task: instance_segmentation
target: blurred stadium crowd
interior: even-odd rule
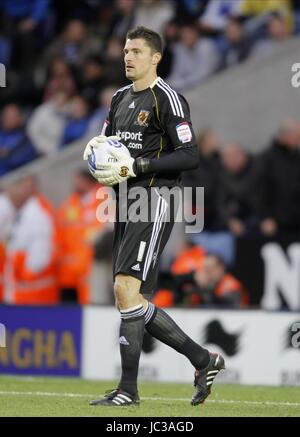
[[[105,119],[113,92],[127,82],[123,69],[123,44],[127,30],[137,25],[144,25],[164,34],[165,54],[158,73],[177,91],[184,92],[226,69],[250,59],[268,57],[283,42],[300,32],[300,0],[164,0],[0,0],[0,62],[6,66],[6,87],[0,90],[1,119],[0,134],[0,176],[40,157],[53,155],[80,138],[97,135]],[[205,232],[192,234],[180,253],[171,262],[169,274],[172,279],[172,290],[161,287],[155,298],[158,305],[215,305],[239,308],[246,306],[250,299],[242,284],[229,271],[235,262],[235,238],[241,236],[263,236],[287,235],[298,240],[300,234],[300,122],[288,119],[283,122],[263,153],[253,156],[243,150],[240,144],[223,144],[211,127],[199,133],[200,167],[183,175],[184,186],[205,187]],[[74,192],[57,210],[39,193],[36,181],[30,177],[12,185],[7,192],[0,194],[0,272],[2,284],[0,299],[13,303],[54,303],[77,299],[80,304],[90,303],[90,291],[86,281],[90,275],[94,256],[110,264],[111,227],[95,221],[96,198],[95,191],[98,187],[85,171],[74,175]],[[7,237],[4,223],[11,223],[10,257],[5,256],[4,242]],[[9,275],[9,290],[4,290],[4,275]],[[196,201],[190,207],[195,213]],[[24,249],[30,243],[28,254]]]
[[[300,30],[300,2],[296,0],[183,0],[179,1],[145,0],[63,0],[1,0],[0,5],[0,62],[6,66],[6,87],[1,89],[0,170],[1,175],[40,156],[53,154],[85,135],[93,136],[98,133],[115,89],[127,83],[123,69],[123,44],[127,30],[136,25],[145,25],[163,34],[165,39],[165,54],[158,73],[177,91],[184,91],[193,87],[217,73],[249,58],[261,58],[270,55],[278,45]]]

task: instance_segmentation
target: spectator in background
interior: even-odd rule
[[[177,91],[181,92],[196,86],[213,74],[217,69],[219,67],[220,59],[217,49],[212,41],[199,35],[197,28],[192,24],[190,25],[182,25],[180,32],[180,38],[179,42],[175,43],[172,49],[174,58],[173,64],[170,76],[165,80]]]
[[[192,206],[191,204],[193,214],[202,213],[202,211],[196,211],[196,187],[204,187],[204,221],[205,231],[216,229],[218,225],[217,218],[217,212],[216,208],[217,204],[216,198],[219,179],[220,168],[219,141],[214,131],[208,128],[206,128],[199,132],[197,140],[199,149],[199,164],[196,169],[183,173],[183,183],[185,187],[192,187],[193,189]]]
[[[98,98],[99,102],[99,106],[95,110],[91,116],[90,119],[87,136],[91,138],[100,134],[105,121],[108,115],[109,110],[111,102],[113,96],[117,90],[117,88],[110,87],[106,87],[104,90],[99,93]]]
[[[294,32],[297,36],[300,32],[300,0],[292,0],[292,4],[294,20]]]
[[[78,17],[86,23],[99,27],[99,14],[101,19],[102,13],[105,17],[106,9],[109,5],[111,9],[112,2],[109,0],[52,0],[52,7],[55,13],[55,23],[56,33],[60,32],[64,27],[67,21],[74,18],[78,18]]]
[[[206,8],[199,21],[201,30],[206,33],[213,34],[221,34],[225,29],[228,23],[230,17],[236,16],[239,10],[240,5],[243,0],[210,0],[207,4]]]
[[[5,76],[6,86],[1,88],[0,89],[0,106],[2,109],[5,105],[13,102],[20,105],[24,103],[24,91],[26,96],[28,92],[28,89],[24,90],[24,82],[22,84],[22,79],[20,75],[15,71],[10,68],[6,68],[6,78]],[[36,101],[31,93],[31,98],[30,105],[36,104]]]
[[[5,263],[4,286],[5,302],[20,305],[50,305],[58,303],[58,293],[56,269],[57,254],[56,250],[57,242],[56,226],[51,207],[46,199],[42,198],[38,193],[37,182],[31,177],[25,177],[9,186],[7,192],[11,202],[16,210],[16,219],[12,224],[9,242],[8,241]]]
[[[257,228],[257,216],[258,200],[257,196],[258,190],[258,166],[254,158],[245,152],[238,143],[227,144],[221,151],[222,165],[222,169],[220,175],[218,193],[218,211],[225,228],[229,229],[235,236],[240,236],[256,232]]]
[[[223,260],[219,257],[213,254],[206,254],[203,259],[199,268],[192,270],[188,273],[173,276],[175,287],[174,291],[166,289],[162,290],[158,290],[153,299],[154,305],[162,307],[173,306],[175,302],[184,304],[186,306],[201,306],[219,308],[227,308],[238,309],[245,308],[249,302],[249,298],[247,293],[240,281],[231,274],[227,272]]]
[[[207,252],[219,255],[227,265],[233,265],[235,258],[235,237],[256,232],[258,224],[256,215],[258,206],[257,191],[257,187],[259,176],[259,172],[258,165],[241,148],[239,144],[229,144],[223,148],[221,153],[222,161],[222,168],[216,168],[215,182],[211,186],[213,190],[212,202],[214,214],[211,223],[204,220],[204,230],[198,234],[191,234],[190,238],[192,242],[204,248]]]
[[[196,286],[195,292],[191,296],[191,302],[193,305],[210,306],[214,305],[219,307],[234,308],[238,309],[246,307],[249,302],[248,296],[243,286],[240,281],[236,279],[233,275],[227,272],[224,262],[220,257],[211,254],[207,254],[204,259],[202,268],[196,271],[193,276],[193,280]]]
[[[99,39],[95,39],[89,36],[87,26],[83,21],[76,19],[71,19],[66,25],[61,35],[56,38],[45,51],[44,56],[44,64],[48,65],[51,59],[57,56],[61,56],[71,65],[80,67],[87,57],[94,54],[100,54],[102,43]]]
[[[135,12],[135,16],[134,23],[133,27],[140,26],[144,26],[151,29],[156,32],[162,34],[166,23],[170,21],[175,15],[175,10],[173,2],[162,0],[139,0],[136,5]]]
[[[116,0],[114,11],[107,37],[125,38],[126,34],[127,34],[128,30],[134,27],[134,21],[136,4],[136,0]]]
[[[228,68],[232,66],[245,61],[249,56],[252,44],[251,39],[247,35],[242,23],[238,18],[230,17],[226,26],[223,43],[224,47],[222,55],[221,68]]]
[[[163,35],[164,41],[164,55],[158,66],[158,73],[160,77],[165,78],[170,75],[173,65],[173,57],[172,46],[178,41],[179,37],[179,26],[175,20],[172,20],[166,24]]]
[[[202,268],[204,259],[206,254],[204,250],[200,247],[187,242],[185,246],[178,252],[176,257],[171,266],[171,274],[174,276],[179,276],[189,274],[193,272]]]
[[[3,108],[0,132],[0,176],[37,158],[38,154],[36,150],[28,138],[25,131],[25,124],[23,115],[19,106],[15,104],[8,104]]]
[[[290,38],[291,34],[288,27],[286,22],[283,16],[274,14],[268,19],[267,26],[267,34],[266,38],[257,42],[254,46],[251,52],[251,59],[263,59],[275,53],[282,44],[284,42]]]
[[[99,235],[104,228],[104,224],[97,220],[96,211],[100,203],[95,193],[100,189],[99,185],[87,170],[80,170],[74,175],[73,188],[72,194],[63,202],[58,211],[57,218],[59,229],[59,266],[58,273],[62,302],[77,302],[81,304],[87,304],[91,302],[90,289],[89,284],[94,255],[94,245]]]
[[[6,255],[6,249],[9,238],[11,231],[11,227],[14,220],[15,210],[13,205],[8,195],[4,192],[5,193],[0,193],[0,305],[3,301],[4,297],[4,274]]]
[[[82,68],[81,73],[81,90],[80,94],[88,101],[92,108],[96,108],[98,103],[98,96],[99,94],[106,84],[105,71],[105,63],[103,59],[99,56],[89,56],[85,61]]]
[[[194,244],[203,248],[208,252],[217,254],[224,259],[227,265],[231,265],[234,261],[235,251],[235,244],[234,239],[222,220],[219,213],[218,202],[218,193],[220,182],[221,165],[218,139],[213,131],[208,129],[200,132],[198,141],[200,152],[200,156],[199,167],[191,172],[188,172],[183,175],[183,182],[185,186],[197,187],[204,187],[204,212],[198,210],[198,214],[204,214],[204,230],[199,233],[194,233],[189,235],[189,240]],[[195,208],[197,198],[194,190],[192,203],[193,213],[196,213]]]
[[[3,11],[2,27],[6,40],[11,42],[11,62],[13,67],[24,69],[32,68],[32,63],[34,62],[37,51],[41,47],[40,43],[45,41],[47,27],[45,25],[49,7],[49,0],[2,0],[0,4],[0,12]]]
[[[124,45],[122,40],[118,38],[110,38],[107,44],[105,51],[106,75],[106,85],[117,85],[121,86],[128,83],[124,71],[124,53],[123,51]]]
[[[179,2],[173,2],[175,3],[176,11],[175,18],[176,22],[181,22],[196,19],[200,17],[203,13],[206,7],[210,0],[183,0]]]
[[[300,237],[300,123],[295,120],[291,119],[285,121],[282,125],[277,136],[268,149],[261,156],[262,164],[260,186],[260,209],[262,220],[260,224],[262,233],[267,236],[273,236],[278,235]]]
[[[76,91],[76,82],[70,65],[66,62],[64,58],[60,56],[57,56],[52,59],[50,63],[49,70],[46,80],[46,84],[44,92],[43,100],[46,101],[52,98],[55,93],[59,92],[66,92],[70,96],[74,95]]]
[[[0,33],[0,62],[8,67],[10,65],[11,47],[9,39],[3,36],[4,35]]]
[[[265,0],[261,1],[253,0],[242,0],[239,5],[239,15],[249,18],[253,17],[257,17],[265,15],[267,18],[270,14],[274,13],[283,17],[284,21],[289,32],[292,32],[294,25],[293,21],[292,0]]]
[[[183,298],[181,286],[181,280],[176,278],[185,278],[187,275],[189,279],[191,274],[201,268],[202,268],[205,252],[201,247],[193,245],[189,242],[186,242],[181,249],[176,251],[176,257],[173,261],[170,267],[169,272],[165,272],[164,277],[159,274],[159,287],[154,297],[155,303],[158,307],[163,307],[172,306],[175,304],[182,302]]]
[[[40,154],[45,155],[50,155],[57,152],[59,144],[61,140],[69,112],[69,96],[64,92],[60,91],[55,93],[51,99],[37,107],[29,119],[27,126],[27,133],[30,139]]]
[[[84,137],[88,128],[90,117],[90,111],[88,102],[81,96],[77,95],[78,96],[73,97],[70,103],[70,111],[68,119],[65,126],[61,141],[59,145],[60,148],[64,148],[72,142]]]

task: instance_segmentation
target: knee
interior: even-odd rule
[[[114,290],[116,305],[120,310],[129,308],[137,305],[141,303],[141,298],[140,300],[141,295],[139,293],[140,282],[134,278],[132,278],[122,275],[115,277]]]
[[[124,299],[126,295],[126,291],[125,286],[121,283],[117,281],[114,284],[114,290],[115,300],[117,305]]]
[[[130,288],[125,280],[119,278],[115,280],[114,287],[114,292],[116,305],[120,310],[130,308],[130,307],[135,305],[134,292]]]

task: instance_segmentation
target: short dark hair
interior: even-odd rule
[[[129,40],[141,38],[145,40],[148,45],[155,52],[159,52],[162,56],[163,52],[163,44],[162,37],[156,32],[152,30],[142,26],[135,27],[137,28],[132,29],[127,32],[126,39],[131,39]]]

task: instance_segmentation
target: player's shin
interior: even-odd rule
[[[145,313],[145,327],[148,333],[162,342],[166,344],[187,357],[196,369],[202,369],[206,367],[210,360],[209,352],[196,343],[182,331],[180,327],[175,322],[167,313],[160,308],[155,307],[155,305],[149,302],[148,308]]]
[[[144,327],[145,323],[144,318],[144,309],[142,305],[135,306],[136,307],[120,311],[121,316],[120,337],[119,339],[120,347],[122,374],[118,388],[134,396],[137,392],[137,382],[139,362],[142,347],[144,332]]]

